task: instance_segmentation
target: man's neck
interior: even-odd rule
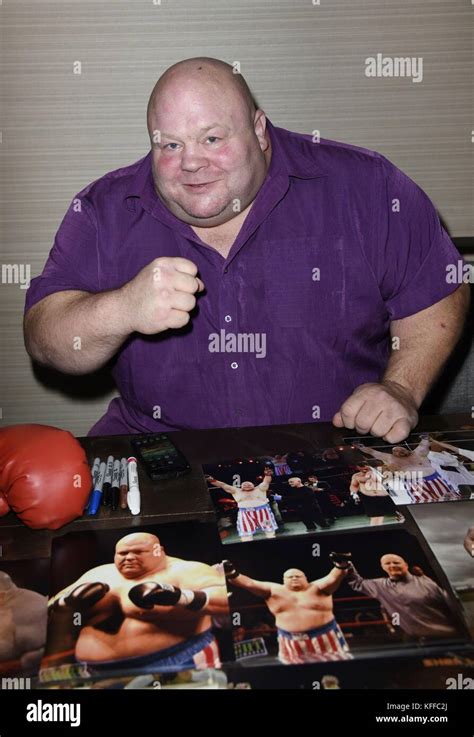
[[[203,242],[217,250],[222,256],[227,257],[236,238],[252,206],[252,202],[240,213],[227,222],[217,226],[205,228],[190,226]]]

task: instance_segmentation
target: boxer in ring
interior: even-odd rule
[[[76,660],[86,665],[91,673],[113,670],[168,671],[196,668],[220,667],[217,645],[211,630],[211,615],[228,613],[227,594],[223,575],[207,564],[168,556],[156,536],[148,533],[131,533],[117,542],[113,564],[106,564],[93,568],[50,600],[50,607],[57,613],[61,612],[70,617],[81,613],[82,625],[75,649]]]
[[[342,553],[331,553],[330,558],[334,568],[325,576],[310,583],[302,570],[290,568],[283,575],[283,584],[256,580],[239,573],[231,561],[223,561],[226,577],[230,584],[244,589],[264,599],[269,610],[274,616],[278,631],[279,661],[285,664],[299,664],[303,663],[352,659],[347,643],[341,630],[334,617],[332,595],[345,577],[350,566],[349,559],[351,555]]]

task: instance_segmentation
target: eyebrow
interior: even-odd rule
[[[218,123],[213,123],[213,124],[204,128],[200,129],[200,134],[204,133],[216,127],[225,129],[230,132],[230,128],[224,124]],[[162,132],[161,134],[162,138],[167,138],[176,140],[180,140],[178,137],[168,133]]]

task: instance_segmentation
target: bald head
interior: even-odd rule
[[[195,57],[178,62],[167,69],[157,81],[150,96],[147,108],[147,124],[151,139],[156,114],[167,99],[167,95],[179,95],[181,90],[187,89],[191,86],[204,91],[216,86],[226,98],[233,98],[241,106],[242,112],[251,121],[257,109],[257,104],[243,76],[239,73],[235,73],[233,66],[221,60],[208,57]]]
[[[157,536],[149,533],[137,532],[125,536],[117,542],[115,551],[114,562],[119,571],[125,578],[130,579],[140,578],[148,574],[166,567],[166,556]]]
[[[179,62],[165,71],[156,84],[150,96],[147,111],[147,121],[152,149],[152,169],[156,193],[163,203],[176,217],[192,226],[206,228],[222,225],[246,210],[252,203],[265,178],[270,161],[271,151],[264,112],[258,108],[246,83],[241,74],[235,74],[231,65],[217,59],[198,57]]]
[[[285,571],[283,575],[283,583],[285,587],[293,591],[298,591],[307,589],[309,585],[307,578],[302,570],[294,568],[292,568]]]
[[[382,568],[392,580],[399,580],[405,577],[409,570],[408,565],[404,558],[396,554],[386,554],[381,557],[380,562]]]

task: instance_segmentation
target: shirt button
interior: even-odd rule
[[[236,362],[232,362],[231,364],[231,368],[233,369],[237,369],[238,367],[238,363]]]
[[[230,323],[232,321],[232,317],[230,315],[226,315],[224,318],[225,322]]]

